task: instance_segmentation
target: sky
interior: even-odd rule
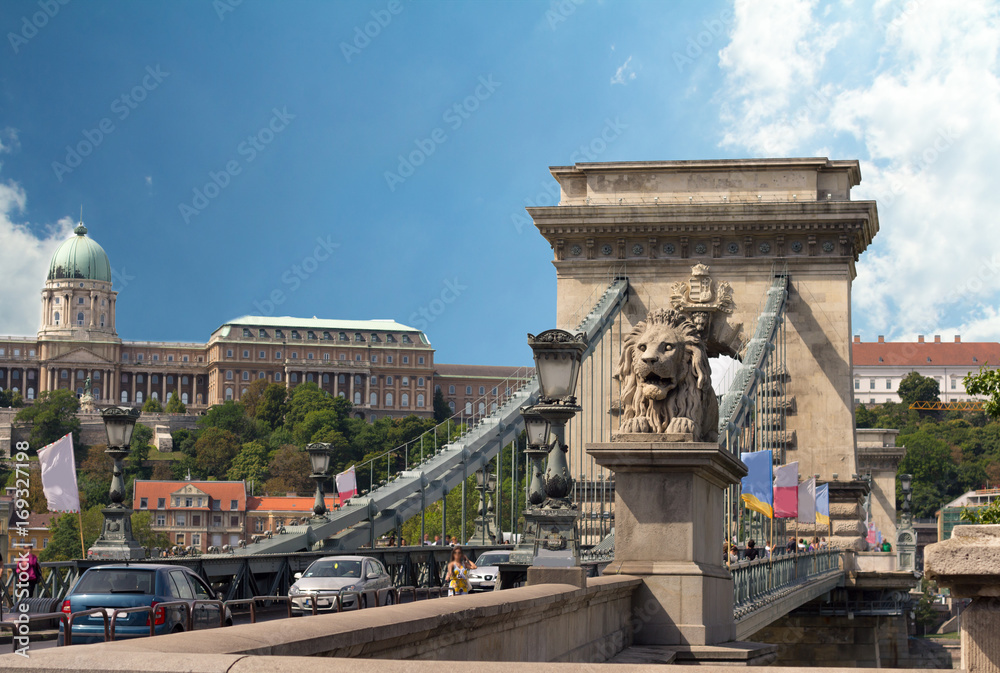
[[[866,339],[914,340],[917,334],[961,334],[966,341],[1000,339],[1000,240],[994,220],[1000,115],[998,2],[917,0],[554,1],[462,2],[391,0],[356,2],[4,0],[0,10],[0,209],[0,334],[33,334],[39,326],[39,295],[52,251],[67,238],[80,215],[112,261],[119,335],[128,340],[203,341],[223,322],[245,314],[354,319],[390,318],[427,332],[439,362],[518,365],[531,363],[525,336],[555,326],[555,278],[551,250],[524,212],[526,206],[555,204],[558,191],[547,167],[582,161],[658,160],[806,156],[861,160],[863,181],[851,197],[877,200],[881,231],[859,263],[853,290],[853,331]]]

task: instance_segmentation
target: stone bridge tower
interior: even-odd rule
[[[558,292],[557,327],[572,330],[616,273],[628,275],[631,287],[627,308],[615,327],[606,333],[581,375],[580,399],[585,410],[570,429],[571,471],[586,478],[596,473],[582,446],[587,442],[606,441],[617,427],[615,387],[611,380],[622,338],[650,309],[669,307],[680,282],[694,294],[681,300],[715,305],[712,328],[715,353],[735,353],[749,337],[773,272],[787,267],[790,289],[786,328],[786,393],[789,399],[783,437],[788,461],[799,460],[802,475],[819,474],[823,480],[848,479],[858,471],[853,416],[851,341],[851,286],[857,261],[879,229],[875,202],[850,200],[850,191],[861,179],[858,161],[832,161],[822,157],[793,159],[588,163],[550,169],[562,189],[558,206],[528,208],[535,224],[554,250]],[[728,285],[726,302],[699,292]]]

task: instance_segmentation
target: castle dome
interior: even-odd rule
[[[87,237],[87,229],[82,222],[74,229],[74,236],[61,244],[51,258],[48,280],[65,279],[73,279],[92,280],[108,282],[112,281],[109,258],[101,246],[92,239]]]

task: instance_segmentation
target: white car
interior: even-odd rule
[[[293,611],[312,612],[314,600],[317,611],[328,612],[336,609],[336,595],[332,592],[344,592],[342,609],[354,609],[357,596],[345,592],[357,592],[360,596],[361,608],[378,605],[377,594],[379,590],[393,587],[391,578],[378,560],[361,556],[332,556],[318,559],[308,566],[304,572],[295,574],[296,582],[288,589]],[[388,602],[394,600],[390,592]]]
[[[476,560],[477,569],[471,571],[469,575],[470,590],[473,592],[488,591],[494,590],[498,578],[499,564],[509,562],[511,552],[506,550],[484,552]]]

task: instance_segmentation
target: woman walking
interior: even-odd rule
[[[462,550],[460,546],[455,546],[452,551],[450,560],[448,564],[445,580],[449,587],[448,596],[463,595],[469,594],[470,586],[468,579],[468,571],[478,568],[475,564],[467,558]]]

